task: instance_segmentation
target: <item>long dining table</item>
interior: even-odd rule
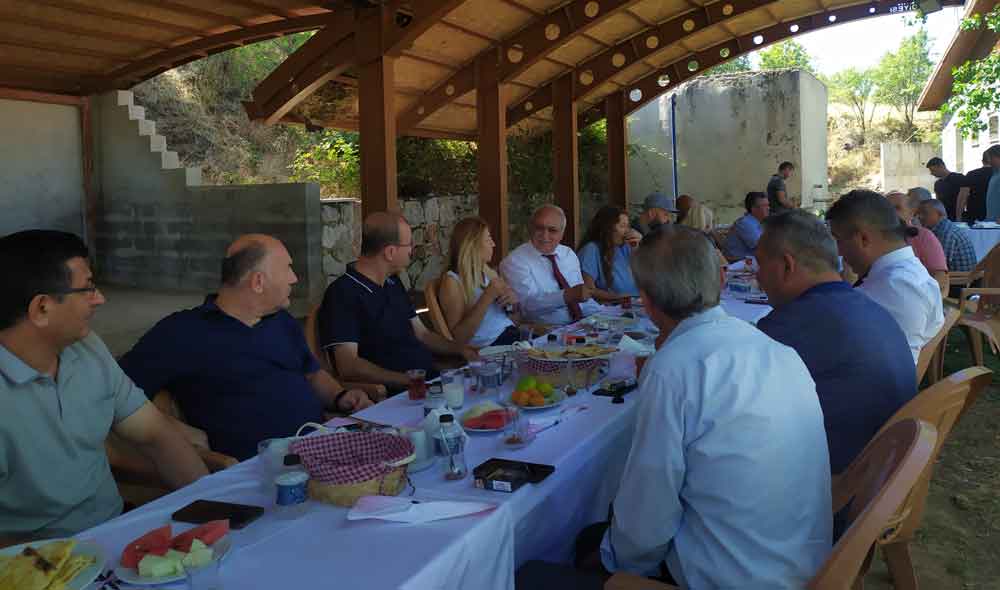
[[[553,408],[529,412],[531,418],[560,418],[559,424],[539,433],[532,444],[517,450],[504,447],[501,434],[470,434],[465,451],[470,474],[458,481],[446,481],[438,465],[410,475],[412,488],[403,492],[418,501],[451,500],[493,503],[496,509],[480,514],[420,524],[395,523],[377,520],[348,521],[348,509],[309,501],[305,515],[288,521],[272,510],[243,530],[231,532],[232,548],[221,564],[220,574],[224,589],[239,589],[288,587],[402,589],[512,589],[516,568],[532,558],[565,563],[571,560],[575,538],[585,525],[606,519],[629,451],[635,419],[635,400],[641,391],[626,394],[624,403],[613,404],[610,397],[594,396],[597,383]],[[109,561],[107,568],[115,567],[125,545],[145,532],[170,522],[171,514],[195,500],[208,499],[270,507],[271,500],[261,484],[260,466],[256,457],[205,478],[78,535],[99,544]],[[539,484],[528,484],[510,494],[475,488],[471,469],[494,456],[555,466],[555,472]],[[423,416],[422,406],[402,393],[356,414],[362,419],[397,426],[415,426]],[[746,303],[726,292],[721,304],[732,315],[754,323],[769,311],[768,306]],[[619,352],[610,360],[608,378],[634,375],[634,357]],[[638,326],[652,341],[657,330],[641,313]],[[465,409],[487,398],[466,395]],[[501,388],[501,396],[510,393],[515,379],[508,379]],[[620,309],[605,309],[608,314],[622,314]],[[183,583],[163,587],[183,588]],[[106,590],[97,583],[90,588]]]

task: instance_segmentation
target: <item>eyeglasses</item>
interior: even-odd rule
[[[66,295],[78,293],[85,293],[89,297],[95,297],[99,291],[99,287],[95,285],[89,285],[91,286],[76,288],[72,288],[51,292],[52,295]]]

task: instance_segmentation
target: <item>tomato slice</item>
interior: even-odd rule
[[[138,564],[145,555],[152,554],[160,556],[165,555],[170,547],[172,533],[171,524],[149,531],[141,537],[131,542],[124,548],[121,559],[121,563],[124,567],[136,569]]]
[[[229,519],[211,521],[174,537],[169,546],[177,551],[190,552],[191,546],[194,539],[199,539],[206,545],[211,546],[230,531]]]

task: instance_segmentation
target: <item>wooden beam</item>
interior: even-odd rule
[[[188,35],[205,36],[205,32],[196,28],[180,25],[170,22],[130,15],[93,6],[88,6],[62,0],[33,0],[34,4],[48,6],[71,13],[95,16],[111,21],[127,25],[133,25],[160,30],[170,30]]]
[[[131,58],[118,53],[112,53],[94,50],[81,47],[63,45],[47,41],[37,43],[19,39],[0,39],[0,45],[11,47],[36,50],[56,54],[95,58],[118,64],[127,63]]]
[[[394,98],[394,71],[396,58],[383,56],[374,61],[361,65],[358,91],[360,118],[359,127],[362,204],[363,216],[379,211],[398,210],[396,148],[396,132]]]
[[[552,86],[553,124],[553,167],[555,202],[566,212],[567,224],[563,239],[564,244],[575,249],[580,237],[580,208],[578,170],[578,143],[576,106],[573,97],[574,78],[568,74],[557,79]]]
[[[582,100],[627,67],[667,48],[685,38],[703,31],[707,26],[723,22],[777,0],[724,0],[699,9],[693,10],[671,18],[655,26],[648,28],[601,52],[574,68],[573,75],[577,82],[575,100]],[[511,106],[508,112],[508,125],[515,125],[533,112],[550,105],[551,81]]]
[[[35,91],[4,87],[0,87],[0,99],[64,105],[71,106],[81,106],[86,99],[78,96]]]
[[[84,240],[90,247],[91,259],[96,259],[96,224],[99,211],[96,191],[93,182],[93,171],[94,167],[93,154],[93,143],[91,105],[90,98],[83,97],[79,106],[81,127],[83,194],[82,211],[83,209]]]
[[[623,92],[619,91],[608,95],[605,99],[605,111],[607,115],[607,137],[609,184],[608,191],[609,203],[628,211],[628,170],[627,147],[627,123],[625,113],[625,97]]]
[[[569,3],[547,14],[539,16],[526,26],[496,45],[479,54],[483,56],[500,51],[500,82],[508,82],[545,57],[551,52],[621,11],[636,3],[639,0],[574,0]],[[476,59],[473,59],[445,81],[429,91],[398,118],[400,130],[405,132],[456,98],[474,90]]]
[[[91,94],[117,88],[127,88],[152,76],[154,72],[170,69],[180,63],[236,47],[246,43],[271,37],[321,28],[329,25],[337,19],[346,18],[353,20],[353,13],[346,11],[334,13],[328,13],[274,21],[215,35],[168,48],[120,68],[101,78],[87,89]]]
[[[494,251],[493,263],[499,262],[509,250],[509,227],[507,193],[508,168],[507,164],[505,91],[500,82],[499,55],[496,51],[490,56],[483,56],[477,59],[476,68],[478,149],[477,164],[479,199],[479,213],[489,224],[490,230],[497,247]]]
[[[124,33],[119,30],[111,31],[80,27],[58,22],[28,17],[13,11],[5,10],[0,10],[0,17],[6,24],[20,24],[39,29],[45,32],[55,31],[88,38],[103,40],[112,40],[142,46],[151,46],[163,48],[169,47],[168,43],[149,39],[142,36]]]

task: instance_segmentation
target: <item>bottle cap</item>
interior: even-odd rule
[[[450,414],[444,414],[439,417],[439,423],[444,424],[449,423],[453,423],[454,421],[454,416]]]
[[[284,466],[293,466],[301,464],[301,459],[300,455],[296,454],[289,454],[284,456],[283,461]]]

